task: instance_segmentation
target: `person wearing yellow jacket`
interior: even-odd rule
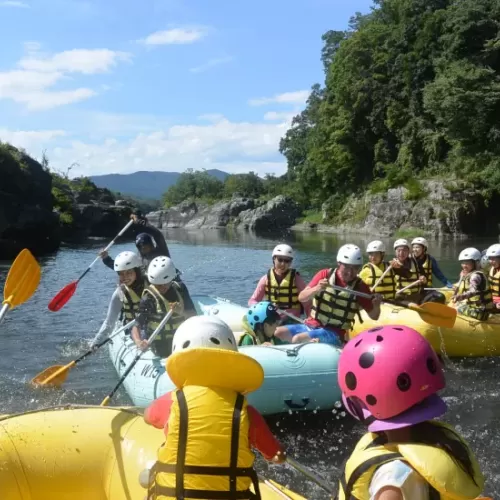
[[[500,244],[494,244],[487,249],[485,256],[487,258],[490,265],[488,278],[489,278],[490,287],[492,295],[492,299],[496,310],[498,311],[500,308]]]
[[[361,500],[427,500],[431,499],[452,500],[471,500],[477,498],[484,486],[484,479],[475,456],[459,432],[450,425],[433,420],[446,412],[447,406],[437,393],[445,387],[445,380],[440,361],[428,341],[412,328],[396,325],[387,325],[366,330],[347,343],[339,359],[338,378],[344,404],[348,412],[367,427],[368,433],[363,436],[348,459],[340,478],[338,500],[356,499]]]
[[[396,292],[396,278],[395,273],[390,263],[384,260],[386,249],[385,245],[382,241],[377,240],[369,242],[366,249],[368,256],[369,262],[365,264],[359,274],[364,283],[368,285],[372,291],[381,294],[384,299],[394,299]],[[389,265],[391,267],[388,271]]]
[[[248,404],[244,394],[257,390],[263,384],[264,374],[261,366],[255,359],[238,352],[234,335],[228,325],[218,318],[211,316],[199,316],[187,319],[176,331],[173,343],[173,354],[167,359],[166,370],[176,389],[156,400],[146,409],[144,417],[147,423],[165,429],[166,443],[158,450],[158,459],[150,472],[149,500],[186,499],[194,498],[207,499],[260,499],[257,475],[253,467],[255,457],[250,446],[257,448],[267,460],[282,464],[287,458],[282,446],[273,435],[260,413]],[[254,491],[249,490],[253,483]]]

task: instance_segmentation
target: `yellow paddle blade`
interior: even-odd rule
[[[428,302],[419,305],[410,302],[408,307],[418,313],[422,319],[424,321],[435,326],[447,328],[453,328],[455,324],[457,313],[456,309],[453,308],[440,303]]]
[[[55,386],[57,387],[63,384],[67,377],[69,369],[75,364],[72,362],[67,365],[56,365],[49,367],[40,373],[32,379],[30,383],[35,386],[46,385]]]
[[[23,249],[18,255],[10,268],[4,288],[4,304],[8,304],[11,309],[25,302],[32,296],[39,284],[41,275],[41,270],[39,264],[28,249]]]

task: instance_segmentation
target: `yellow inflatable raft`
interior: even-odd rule
[[[357,317],[353,330],[349,333],[351,339],[364,330],[386,324],[397,324],[412,327],[424,336],[431,344],[436,351],[450,357],[469,357],[492,356],[500,355],[500,314],[492,316],[487,322],[478,321],[462,315],[458,315],[453,329],[441,328],[431,325],[423,321],[417,313],[405,308],[385,304],[381,305],[381,317],[376,321],[371,320],[363,310],[361,314],[362,324]]]
[[[155,462],[158,447],[164,442],[163,432],[146,424],[138,411],[134,409],[81,406],[45,409],[27,413],[0,417],[0,500],[143,500],[147,492],[139,483],[139,474]],[[305,499],[270,480],[261,479],[261,493],[263,499]]]

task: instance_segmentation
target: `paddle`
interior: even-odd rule
[[[457,313],[456,309],[439,303],[427,302],[421,305],[418,305],[414,303],[401,303],[394,300],[387,299],[383,299],[383,302],[412,310],[418,313],[423,321],[432,325],[447,328],[454,328]],[[372,295],[330,284],[330,287],[336,290],[347,292],[353,295],[365,298],[372,299]]]
[[[39,264],[28,249],[23,249],[17,256],[12,265],[7,276],[4,289],[4,297],[3,306],[0,312],[0,324],[2,322],[9,309],[12,309],[27,301],[33,294],[39,285],[41,274],[41,270]]]
[[[99,254],[94,260],[88,267],[81,275],[78,279],[70,283],[63,288],[58,293],[50,302],[48,306],[48,309],[53,312],[59,311],[70,299],[74,294],[76,290],[78,284],[91,269],[100,258]],[[134,220],[130,220],[127,224],[115,237],[107,246],[103,251],[108,251],[114,244],[119,237],[123,235],[126,231],[134,222]]]
[[[405,291],[419,284],[420,282],[420,280],[418,280],[401,289],[396,292],[396,295],[400,294]]]
[[[125,371],[119,381],[110,393],[105,397],[100,406],[107,406],[110,400],[122,384],[128,375],[142,356],[148,349],[142,350],[138,353],[130,364]],[[174,311],[175,304],[172,304],[172,307],[162,320],[161,322],[151,335],[147,342],[149,348],[155,339],[159,334],[166,324],[170,319]]]
[[[372,293],[382,281],[384,278],[392,268],[392,262],[377,280],[373,286],[371,288]]]
[[[291,318],[292,319],[300,323],[304,323],[304,320],[286,311],[281,309],[277,309],[277,312]]]
[[[108,338],[96,345],[96,349],[90,349],[78,358],[65,365],[54,365],[46,369],[33,378],[30,383],[36,387],[49,385],[58,387],[62,385],[66,379],[69,371],[72,368],[78,363],[93,353],[99,348],[105,345],[113,339],[118,334],[134,325],[136,320],[131,321],[114,332]]]
[[[287,457],[287,463],[310,480],[319,486],[323,489],[329,494],[334,495],[334,488],[324,480],[324,479],[317,475],[306,467],[300,464],[292,458]]]

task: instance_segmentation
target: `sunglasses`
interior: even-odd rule
[[[292,261],[292,259],[288,259],[279,257],[276,257],[276,259],[279,263],[290,264]]]

